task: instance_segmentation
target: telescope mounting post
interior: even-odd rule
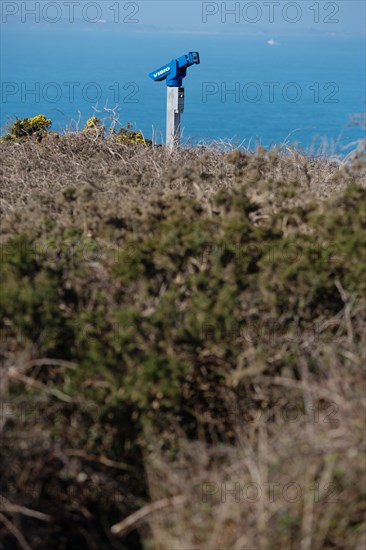
[[[181,143],[181,133],[180,116],[184,111],[184,87],[173,87],[167,86],[167,105],[166,128],[166,146],[169,148],[179,147]]]
[[[156,82],[165,80],[167,87],[167,104],[166,127],[166,147],[171,148],[181,145],[181,137],[182,135],[180,121],[180,116],[184,109],[184,102],[185,92],[182,86],[183,80],[186,76],[187,68],[200,63],[199,52],[187,52],[189,53],[173,60],[155,71],[151,72],[148,76]]]

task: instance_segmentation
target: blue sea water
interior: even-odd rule
[[[119,105],[121,125],[129,122],[147,137],[160,140],[165,132],[166,87],[164,83],[154,83],[146,74],[173,58],[189,51],[199,51],[202,64],[191,67],[184,82],[186,92],[185,111],[182,117],[184,139],[195,143],[205,140],[228,140],[248,146],[258,143],[269,146],[287,141],[306,149],[317,149],[322,140],[326,140],[330,148],[339,151],[349,143],[362,136],[362,129],[349,126],[350,116],[363,111],[365,106],[364,51],[364,38],[332,35],[276,36],[276,45],[268,45],[268,37],[262,35],[166,34],[88,30],[69,32],[51,27],[44,29],[7,29],[2,38],[1,65],[1,127],[10,119],[28,117],[42,113],[53,120],[53,129],[60,130],[74,125],[80,115],[80,128],[94,112],[93,107],[100,111],[99,117],[107,116],[104,107]]]

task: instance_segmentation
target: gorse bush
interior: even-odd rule
[[[117,131],[114,130],[109,132],[109,138],[118,143],[129,145],[141,145],[146,146],[152,144],[151,140],[146,140],[141,132],[131,130],[132,125],[128,122],[126,126],[121,128]],[[100,118],[94,116],[87,120],[84,132],[93,132],[102,137],[105,136],[105,126],[101,122]]]
[[[281,548],[299,547],[309,537],[308,524],[315,526],[311,549],[358,548],[364,513],[361,479],[363,475],[362,426],[365,264],[366,192],[358,167],[330,167],[325,161],[285,156],[277,151],[253,153],[186,150],[168,152],[161,148],[137,149],[105,140],[95,140],[95,119],[86,133],[26,143],[20,154],[12,143],[4,144],[4,203],[0,301],[4,398],[12,407],[2,427],[2,459],[5,467],[0,486],[9,502],[50,515],[49,521],[20,516],[17,525],[31,547],[40,548],[153,548],[229,548],[244,537],[246,547]],[[203,501],[202,487],[237,482],[240,471],[240,481],[297,482],[304,489],[296,502],[251,503],[249,510],[228,496],[222,501],[219,491]],[[150,526],[130,533],[121,528],[121,537],[111,534],[110,527],[151,500],[168,501],[168,507],[145,515]],[[316,506],[309,498],[309,486],[333,483],[339,499]],[[14,536],[0,520],[0,531],[7,548],[16,548]],[[185,499],[191,506],[172,505],[170,496]],[[19,177],[27,183],[28,195],[16,186]],[[336,409],[337,425],[323,421],[331,415]],[[300,421],[287,422],[283,412]],[[11,508],[2,511],[11,520]],[[314,422],[314,409],[322,420]]]
[[[141,132],[133,131],[130,130],[131,126],[130,124],[127,124],[125,128],[120,128],[114,137],[115,141],[122,143],[136,145],[142,145],[146,146],[152,143],[151,140],[146,140]]]
[[[9,133],[4,136],[3,141],[20,141],[34,136],[39,142],[45,136],[48,130],[52,123],[50,119],[47,119],[44,115],[40,114],[32,118],[17,119],[9,128]]]
[[[41,114],[31,118],[17,119],[13,124],[9,126],[7,134],[0,138],[0,144],[9,141],[23,141],[34,136],[39,143],[47,134],[48,130],[52,124],[51,120]],[[152,145],[152,141],[144,138],[141,132],[131,130],[132,125],[128,122],[125,127],[120,128],[117,132],[114,129],[108,136],[116,142],[128,145],[141,145],[145,146]],[[97,116],[93,116],[87,120],[83,133],[91,133],[100,137],[106,137],[105,127]]]
[[[91,135],[103,138],[105,137],[105,126],[104,126],[99,118],[95,116],[94,116],[87,120],[84,130],[83,128],[83,133],[88,133]]]
[[[101,125],[100,119],[95,116],[94,116],[89,119],[88,119],[86,123],[86,129],[95,128]]]

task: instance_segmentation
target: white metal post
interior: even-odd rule
[[[180,114],[184,111],[184,87],[173,87],[167,86],[167,110],[166,133],[166,145],[169,149],[180,145],[181,139]]]

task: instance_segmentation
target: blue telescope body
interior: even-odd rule
[[[151,79],[155,81],[161,81],[166,80],[166,85],[170,87],[182,87],[183,78],[186,77],[187,68],[195,64],[200,64],[199,52],[189,52],[189,53],[171,61],[155,71],[148,74]]]

